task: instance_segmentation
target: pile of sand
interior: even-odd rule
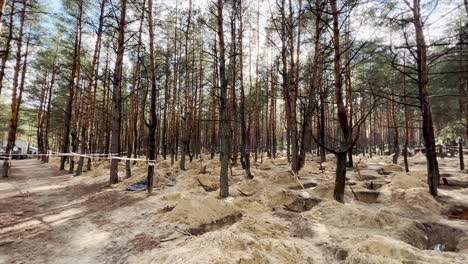
[[[410,172],[409,174],[403,173],[397,173],[392,179],[391,183],[390,183],[385,187],[387,187],[391,190],[401,189],[422,188],[426,188],[427,186],[427,177],[425,173],[423,172]]]
[[[346,262],[352,264],[389,264],[412,263],[432,263],[436,264],[455,263],[459,264],[466,263],[466,256],[449,253],[442,253],[434,251],[422,251],[404,242],[388,237],[374,235],[372,236],[367,235],[365,236],[359,236],[349,240],[344,243],[347,246],[349,254]]]
[[[168,169],[172,167],[169,161],[165,160],[159,160],[161,161],[157,161],[155,167],[156,170],[164,169]]]
[[[345,204],[339,203],[333,200],[324,201],[316,206],[310,211],[303,214],[307,217],[313,217],[329,225],[341,228],[347,227],[348,228],[356,228],[354,227],[377,229],[392,229],[400,223],[399,218],[388,211],[384,209],[372,208],[349,203]]]
[[[220,185],[219,175],[218,177],[217,177],[213,175],[205,174],[200,174],[193,177],[191,177],[192,181],[192,185],[194,189],[198,188],[201,190],[204,188],[200,185],[202,184],[209,191],[214,191],[218,189]]]
[[[184,224],[190,227],[196,227],[205,224],[209,224],[229,216],[240,214],[240,210],[233,205],[232,203],[209,196],[205,196],[203,197],[190,197],[183,199],[177,203],[176,207],[167,216],[167,220],[171,222]]]
[[[405,169],[401,166],[397,164],[389,164],[384,166],[383,167],[384,171],[393,172],[403,172],[404,170]]]
[[[426,182],[425,174],[422,172],[413,173],[409,174],[409,175],[402,173],[395,175],[390,183],[381,188],[383,193],[382,202],[390,208],[396,209],[400,212],[404,212],[417,215],[440,214],[442,207],[430,194],[428,191],[428,186]]]
[[[417,165],[418,164],[426,164],[427,162],[426,155],[420,152],[413,156],[408,158],[408,162],[411,164]]]

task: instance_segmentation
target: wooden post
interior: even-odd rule
[[[465,168],[464,160],[463,149],[463,141],[461,138],[459,141],[459,156],[460,170],[464,170]]]

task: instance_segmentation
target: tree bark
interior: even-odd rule
[[[330,0],[330,2],[333,20],[333,35],[334,57],[334,66],[335,88],[335,97],[340,127],[342,131],[343,137],[337,153],[337,163],[335,184],[334,193],[334,199],[339,202],[344,203],[344,196],[346,172],[346,154],[348,151],[351,144],[351,137],[348,121],[348,114],[343,101],[343,92],[341,70],[341,57],[340,40],[339,15],[336,0]]]
[[[185,165],[186,155],[189,151],[190,126],[190,119],[191,117],[189,108],[190,86],[190,70],[191,72],[190,65],[191,67],[189,47],[190,41],[189,42],[191,20],[192,6],[192,0],[189,0],[189,5],[187,26],[185,34],[185,83],[184,106],[184,114],[182,118],[184,123],[184,128],[182,131],[182,143],[181,156],[179,165],[181,170],[186,170]]]
[[[241,129],[241,152],[243,164],[244,164],[245,174],[247,178],[252,179],[253,177],[250,170],[250,137],[246,122],[246,102],[244,86],[243,56],[243,29],[244,31],[243,23],[243,19],[242,0],[239,0],[239,39],[240,43],[239,47],[240,69],[240,90],[241,96],[240,101]]]
[[[148,161],[149,159],[147,178],[147,190],[150,195],[152,192],[154,177],[154,164],[156,156],[156,133],[157,125],[156,104],[157,96],[156,77],[156,73],[154,57],[154,39],[153,16],[153,0],[148,0],[148,11],[150,51],[150,79],[151,83],[150,102],[150,120],[148,126],[149,131],[148,134]]]
[[[121,11],[118,32],[117,54],[113,79],[112,111],[112,127],[111,150],[111,156],[120,155],[121,133],[121,119],[122,101],[121,92],[122,86],[124,46],[125,36],[126,16],[127,4],[127,0],[121,0]],[[112,159],[110,169],[110,184],[114,184],[118,183],[118,168],[119,160],[115,159]]]
[[[221,116],[220,120],[221,138],[221,143],[220,147],[221,151],[220,155],[221,163],[220,188],[220,197],[229,197],[228,173],[229,159],[230,159],[231,149],[229,130],[229,125],[227,115],[227,85],[225,61],[225,45],[224,36],[223,13],[224,0],[217,0],[217,31],[219,42],[219,74],[221,86],[220,87],[220,97],[219,112]]]
[[[413,0],[413,7],[409,4],[408,0],[404,0],[413,12],[413,22],[415,29],[417,50],[416,48],[418,71],[418,84],[419,96],[422,112],[422,129],[425,147],[426,148],[427,170],[428,174],[427,178],[430,194],[436,197],[438,193],[437,189],[439,184],[439,177],[440,179],[436,150],[434,130],[431,106],[429,98],[428,85],[427,49],[423,29],[423,24],[420,12],[420,0]]]
[[[71,123],[72,121],[73,105],[75,94],[75,79],[77,78],[78,62],[80,57],[81,49],[81,26],[83,10],[83,4],[82,0],[77,3],[79,8],[79,14],[77,18],[76,27],[74,49],[74,53],[73,62],[70,79],[68,84],[68,88],[69,92],[67,99],[67,103],[64,122],[65,128],[63,136],[62,147],[62,153],[69,153]],[[60,162],[60,170],[65,170],[65,161],[67,160],[67,156],[62,156]]]
[[[27,63],[28,57],[31,32],[29,32],[26,45],[25,57],[24,58],[23,64],[21,67],[22,49],[23,43],[25,18],[26,16],[27,0],[23,0],[23,7],[21,15],[21,21],[19,33],[19,38],[17,44],[16,64],[14,70],[12,99],[11,108],[11,115],[10,124],[6,149],[6,154],[10,153],[13,149],[15,145],[18,123],[20,107],[22,101],[22,97],[27,67]],[[11,161],[7,160],[3,163],[4,167],[3,177],[9,177],[10,166],[11,166],[10,162]],[[18,85],[19,73],[21,70],[21,80]]]
[[[3,80],[5,75],[6,63],[10,54],[11,44],[13,37],[14,25],[14,21],[15,5],[16,1],[12,1],[11,4],[11,10],[9,22],[9,31],[5,46],[5,50],[2,57],[0,72],[0,96],[1,96],[3,85]],[[1,33],[1,25],[4,16],[2,11],[0,23],[0,35]],[[3,4],[6,4],[7,0],[0,0],[0,1],[4,1]]]
[[[86,92],[84,116],[81,131],[81,145],[80,147],[82,156],[79,157],[78,166],[76,171],[75,176],[78,176],[82,174],[83,167],[84,163],[84,154],[89,153],[88,142],[88,128],[90,125],[91,108],[92,98],[92,89],[95,81],[95,76],[98,74],[96,65],[99,57],[101,46],[101,38],[103,30],[103,26],[105,10],[106,0],[102,0],[100,10],[99,23],[97,33],[97,37],[95,45],[94,52],[91,65],[89,81],[85,92]]]

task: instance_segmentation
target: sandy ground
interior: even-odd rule
[[[11,178],[0,180],[0,263],[323,263],[468,263],[468,174],[457,169],[457,159],[440,159],[441,172],[450,185],[440,187],[440,196],[436,200],[428,194],[424,171],[425,167],[424,157],[419,155],[410,159],[412,172],[406,174],[400,165],[390,165],[390,157],[361,158],[359,174],[349,169],[345,205],[333,201],[334,164],[332,155],[324,165],[324,172],[312,156],[297,178],[292,174],[285,158],[254,164],[254,180],[246,180],[240,166],[233,167],[230,182],[231,197],[221,200],[217,198],[219,182],[219,162],[214,160],[195,161],[187,166],[188,171],[181,171],[164,161],[158,162],[156,188],[153,195],[124,191],[127,186],[144,178],[145,166],[136,164],[133,170],[133,176],[112,187],[108,186],[107,163],[95,162],[95,170],[78,177],[58,172],[55,163],[43,164],[35,160],[14,161]]]

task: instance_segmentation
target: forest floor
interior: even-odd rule
[[[145,179],[145,164],[134,164],[133,176],[112,187],[108,185],[108,163],[97,161],[94,170],[78,177],[57,171],[56,160],[47,165],[35,160],[13,161],[11,178],[0,180],[0,263],[325,263],[468,263],[468,173],[459,171],[456,158],[439,159],[442,175],[450,185],[441,185],[438,200],[429,195],[425,175],[425,157],[420,155],[410,158],[410,173],[406,174],[400,165],[390,165],[390,157],[360,158],[360,177],[356,171],[348,170],[345,205],[335,202],[332,198],[334,183],[334,157],[328,156],[329,162],[322,164],[323,168],[311,156],[297,177],[292,174],[285,158],[269,160],[253,165],[254,180],[245,179],[241,166],[233,167],[230,177],[230,197],[222,200],[217,198],[219,183],[219,161],[207,159],[190,163],[187,171],[181,171],[163,160],[156,164],[157,180],[153,195],[147,196],[146,192],[130,192],[125,190],[129,185]],[[119,167],[123,177],[124,163]]]

